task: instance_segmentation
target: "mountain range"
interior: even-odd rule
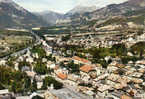
[[[77,6],[65,14],[63,14],[51,11],[35,12],[30,12],[20,6],[11,0],[0,0],[0,28],[29,28],[36,27],[53,25],[60,21],[64,22],[68,22],[72,24],[88,24],[88,22],[92,22],[91,24],[95,22],[98,22],[98,20],[107,20],[115,16],[122,17],[130,17],[137,16],[139,21],[144,21],[145,5],[145,0],[129,0],[126,2],[119,4],[112,4],[102,8],[98,9],[97,7],[93,6],[88,7],[86,6]],[[91,20],[93,21],[90,21]]]
[[[52,11],[48,11],[38,12],[34,12],[34,14],[42,18],[44,18],[42,19],[51,24],[55,24],[59,21],[63,20],[65,20],[63,21],[68,20],[72,17],[77,14],[83,14],[83,13],[95,11],[97,9],[96,6],[88,6],[90,7],[86,6],[82,6],[81,5],[77,6],[72,9],[65,14],[59,13]]]
[[[83,22],[81,22],[82,23],[87,23],[85,22],[84,21],[85,20],[83,19],[92,20],[105,20],[113,17],[114,16],[125,16],[135,12],[136,10],[136,12],[140,12],[144,10],[145,10],[145,0],[129,0],[125,2],[120,4],[112,4],[105,7],[101,8],[98,9],[97,7],[93,6],[88,7],[86,6],[77,6],[65,14],[55,13],[54,15],[54,12],[42,14],[41,15],[44,19],[45,20],[50,21],[51,18],[54,21],[51,23],[55,23],[58,20],[66,20],[70,19],[72,23],[77,23],[75,22],[79,20],[79,23],[80,23],[80,21],[83,21]],[[70,22],[69,20],[68,22]]]
[[[48,24],[40,18],[28,11],[17,4],[11,0],[0,0],[0,28],[27,28],[27,29],[29,28],[41,26],[45,26],[43,25],[47,26]]]
[[[108,5],[108,6],[97,10],[89,14],[90,17],[101,18],[108,18],[109,16],[113,17],[111,16],[117,16],[121,15],[134,11],[141,10],[145,8],[145,0],[129,0],[129,1],[119,4],[114,4]]]
[[[71,18],[72,22],[72,24],[79,24],[83,25],[88,24],[99,24],[100,22],[102,23],[107,21],[110,20],[115,17],[115,18],[119,19],[122,18],[120,19],[125,19],[126,21],[130,21],[134,22],[138,24],[144,24],[145,18],[145,0],[129,0],[125,2],[120,4],[112,4],[102,8],[96,10],[92,12],[88,12],[78,15],[76,15]],[[119,20],[115,21],[115,22],[119,22],[117,21]],[[112,22],[111,20],[110,22]],[[120,18],[117,18],[118,17]]]

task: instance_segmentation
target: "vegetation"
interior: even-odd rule
[[[90,83],[79,83],[79,86],[90,87],[92,87],[92,84]]]
[[[114,54],[115,52],[117,56],[126,56],[127,54],[127,49],[125,45],[123,44],[116,44],[114,45],[113,45],[111,49]]]
[[[60,65],[63,69],[64,67],[68,69],[68,71],[72,73],[79,74],[80,72],[80,68],[81,64],[75,64],[74,61],[72,61],[68,62],[67,64],[65,64],[62,62],[61,61]]]
[[[50,56],[46,56],[47,59],[51,61],[56,62],[56,58],[51,55],[53,54],[48,55]]]
[[[40,75],[44,75],[49,72],[48,71],[46,64],[41,62],[42,61],[38,61],[34,67],[34,71],[38,74]]]
[[[34,38],[31,34],[32,33],[19,31],[14,31],[0,30],[0,36],[1,34],[0,39],[0,45],[1,43],[0,48],[0,57],[3,57],[9,55],[14,52],[21,50],[28,47],[29,46],[30,46],[34,43],[35,39]]]
[[[37,96],[32,97],[32,99],[45,99],[41,97],[37,95]]]
[[[128,21],[124,18],[116,17],[117,18],[113,18],[109,19],[102,23],[97,26],[97,28],[108,25],[117,24],[121,24],[125,22],[126,22]]]
[[[0,75],[1,73],[0,78],[0,85],[1,89],[2,89],[6,88],[15,93],[23,93],[27,92],[31,90],[30,87],[31,89],[31,81],[29,77],[24,73],[19,71],[16,71],[9,67],[0,66]]]
[[[68,70],[72,73],[77,73],[77,75],[80,71],[79,67],[80,69],[80,65],[74,63],[74,61],[72,61],[68,63],[66,67],[67,67]]]
[[[122,63],[125,64],[126,64],[130,61],[136,62],[137,61],[141,59],[141,58],[133,56],[123,56],[125,57],[121,57]]]
[[[61,89],[63,86],[63,84],[59,82],[52,77],[50,76],[49,76],[45,77],[45,79],[43,80],[43,84],[42,89],[47,89],[47,86],[51,86],[52,83],[53,85],[55,90],[56,89]]]
[[[46,56],[46,52],[45,51],[42,47],[42,45],[36,45],[38,46],[34,46],[31,51],[33,53],[38,53],[39,58],[42,59],[40,58],[45,58]]]
[[[67,35],[62,37],[62,41],[68,41],[70,39],[70,35]]]
[[[37,83],[35,77],[32,83],[31,91],[34,92],[37,90]]]
[[[30,67],[30,64],[29,63],[25,61],[21,61],[21,63],[20,61],[18,66],[20,71],[21,69],[22,71],[22,68],[26,66]]]
[[[145,54],[145,42],[139,42],[137,43],[132,46],[131,47],[131,52],[135,54],[140,56],[140,57],[144,56],[142,55]]]

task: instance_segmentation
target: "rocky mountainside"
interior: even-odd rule
[[[89,14],[91,15],[88,16],[95,18],[106,18],[114,16],[117,16],[132,12],[133,11],[135,11],[140,10],[145,8],[145,0],[129,0],[129,1],[119,4],[114,4],[108,5],[108,6],[97,10]]]
[[[91,7],[83,6],[77,6],[65,14],[63,14],[51,11],[38,12],[34,13],[36,15],[43,18],[43,20],[44,20],[49,23],[52,24],[54,24],[58,22],[58,23],[62,21],[63,22],[69,21],[69,19],[73,17],[76,18],[73,16],[77,16],[77,15],[86,13],[94,11],[97,9],[96,6],[89,6]]]
[[[96,6],[77,6],[71,10],[67,13],[65,14],[68,15],[72,15],[78,13],[79,14],[83,14],[83,13],[95,11],[97,9]]]
[[[100,9],[98,9],[92,12],[88,12],[81,14],[76,14],[78,15],[74,14],[76,15],[72,17],[71,18],[72,21],[71,21],[73,25],[75,24],[79,24],[84,26],[85,25],[89,25],[89,27],[93,26],[93,25],[102,23],[104,24],[103,22],[111,24],[115,24],[115,22],[122,22],[120,21],[113,21],[113,23],[111,22],[112,18],[116,20],[115,18],[120,17],[117,19],[125,19],[125,21],[123,20],[121,21],[128,22],[134,22],[136,24],[144,24],[145,18],[145,0],[129,0],[125,2],[120,4],[112,4],[107,6]],[[109,20],[111,21],[108,21]],[[107,21],[109,22],[106,22]]]
[[[45,11],[41,12],[35,12],[34,14],[39,17],[40,17],[45,21],[48,23],[54,25],[52,24],[56,24],[56,21],[60,19],[64,19],[64,14],[59,13],[51,11]]]
[[[21,7],[17,4],[11,0],[0,0],[0,28],[28,28],[41,26],[45,25],[49,25],[46,22],[42,21],[42,19],[29,12],[23,8]]]

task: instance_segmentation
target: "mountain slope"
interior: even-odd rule
[[[69,11],[67,14],[73,14],[77,13],[82,14],[82,13],[95,11],[97,9],[96,6],[76,6],[76,7]]]
[[[76,24],[87,25],[85,24],[90,25],[91,23],[91,26],[94,24],[98,23],[102,21],[104,21],[116,16],[117,17],[135,17],[133,18],[128,18],[130,19],[134,19],[132,20],[137,22],[135,23],[142,23],[144,22],[143,15],[145,11],[145,0],[129,0],[129,1],[119,4],[112,4],[107,6],[100,9],[98,9],[92,12],[75,15],[76,16],[71,17],[72,22]],[[143,22],[139,22],[142,21],[143,21]]]
[[[109,17],[122,15],[129,12],[134,11],[140,10],[145,8],[145,0],[129,0],[129,1],[119,4],[113,4],[109,5],[106,7],[99,9],[95,11],[88,16],[96,18],[102,18],[100,19],[104,18],[104,19]]]
[[[35,15],[40,17],[45,21],[51,24],[56,24],[56,21],[60,19],[64,19],[64,15],[56,12],[50,11],[45,11],[41,12],[38,12],[34,13]]]
[[[29,12],[23,8],[21,7],[11,0],[0,0],[0,28],[28,28],[40,26],[45,25],[46,25],[48,24],[40,19],[40,18]]]
[[[51,11],[47,11],[36,13],[34,14],[36,15],[43,18],[45,21],[51,24],[56,24],[58,21],[58,24],[60,20],[61,21],[66,22],[64,21],[69,21],[70,18],[74,18],[80,14],[82,14],[94,11],[97,9],[96,6],[89,6],[91,7],[85,6],[77,6],[65,14],[62,14]]]

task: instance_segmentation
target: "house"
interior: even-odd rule
[[[122,89],[128,86],[127,85],[126,83],[116,83],[113,87],[116,89]]]
[[[98,82],[96,81],[102,80],[109,76],[109,75],[110,74],[107,73],[103,74],[99,76],[95,79],[94,80],[94,81]]]
[[[87,73],[93,70],[94,70],[93,66],[89,65],[85,65],[81,67],[80,66],[80,70],[83,72]]]
[[[111,89],[111,86],[107,85],[100,85],[98,89],[97,90],[101,92],[107,91],[107,90]]]
[[[76,82],[79,78],[80,80],[80,76],[73,74],[69,74],[68,76],[68,80]]]
[[[31,70],[30,66],[23,66],[21,70],[24,71],[30,71]]]
[[[35,72],[27,71],[25,71],[28,76],[32,78],[34,78],[36,74]]]
[[[59,69],[59,66],[53,63],[47,66],[48,68],[56,70]]]
[[[83,58],[77,57],[79,56],[75,56],[71,58],[73,59],[71,60],[74,60],[74,63],[77,64],[91,64],[91,62],[90,61]]]
[[[137,61],[136,64],[138,64],[145,65],[145,60],[140,60],[142,61]]]
[[[124,68],[126,66],[123,64],[116,64],[116,67],[120,68]]]
[[[121,98],[122,99],[134,99],[126,95],[122,95]]]
[[[0,60],[0,65],[6,65],[6,62],[8,61],[4,60]]]
[[[40,89],[42,88],[43,84],[42,80],[41,82],[37,82],[37,88]]]
[[[67,79],[67,75],[63,73],[59,72],[61,73],[56,73],[57,77],[58,77],[63,80]]]
[[[15,97],[12,95],[13,94],[9,92],[8,89],[3,89],[5,90],[0,90],[0,99],[11,99]]]

